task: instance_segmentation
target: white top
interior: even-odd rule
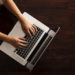
[[[0,5],[4,4],[3,3],[3,0],[0,0]]]

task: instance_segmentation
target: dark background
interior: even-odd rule
[[[29,13],[47,25],[47,26],[52,27],[55,25],[57,25],[61,27],[60,31],[59,32],[54,39],[47,49],[46,51],[40,60],[35,67],[32,72],[74,72],[75,70],[75,0],[14,0],[15,2],[18,6],[22,13],[25,11]],[[9,57],[3,53],[1,51],[0,54],[0,71],[3,72],[27,72],[29,71],[24,68],[26,67],[21,66],[21,65],[14,61]],[[0,31],[1,31],[7,34],[11,29],[16,22],[17,21],[16,17],[15,17],[11,14],[10,13],[7,9],[2,6],[1,5],[0,12]]]

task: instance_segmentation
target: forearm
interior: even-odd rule
[[[7,41],[8,41],[9,38],[8,35],[4,34],[5,33],[0,32],[0,40]]]
[[[13,0],[4,0],[4,6],[12,13],[21,21],[23,18],[23,16],[20,11],[16,5]]]

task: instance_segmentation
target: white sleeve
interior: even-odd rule
[[[0,0],[0,5],[4,4],[3,3],[3,0]]]

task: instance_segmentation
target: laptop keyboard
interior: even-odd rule
[[[27,35],[24,37],[28,43],[28,44],[24,49],[20,49],[18,48],[15,50],[17,54],[21,56],[21,57],[25,59],[28,54],[34,46],[37,41],[40,37],[43,32],[43,30],[41,30],[41,29],[37,27],[37,31],[36,31],[35,35],[31,36],[33,37],[31,38]]]

